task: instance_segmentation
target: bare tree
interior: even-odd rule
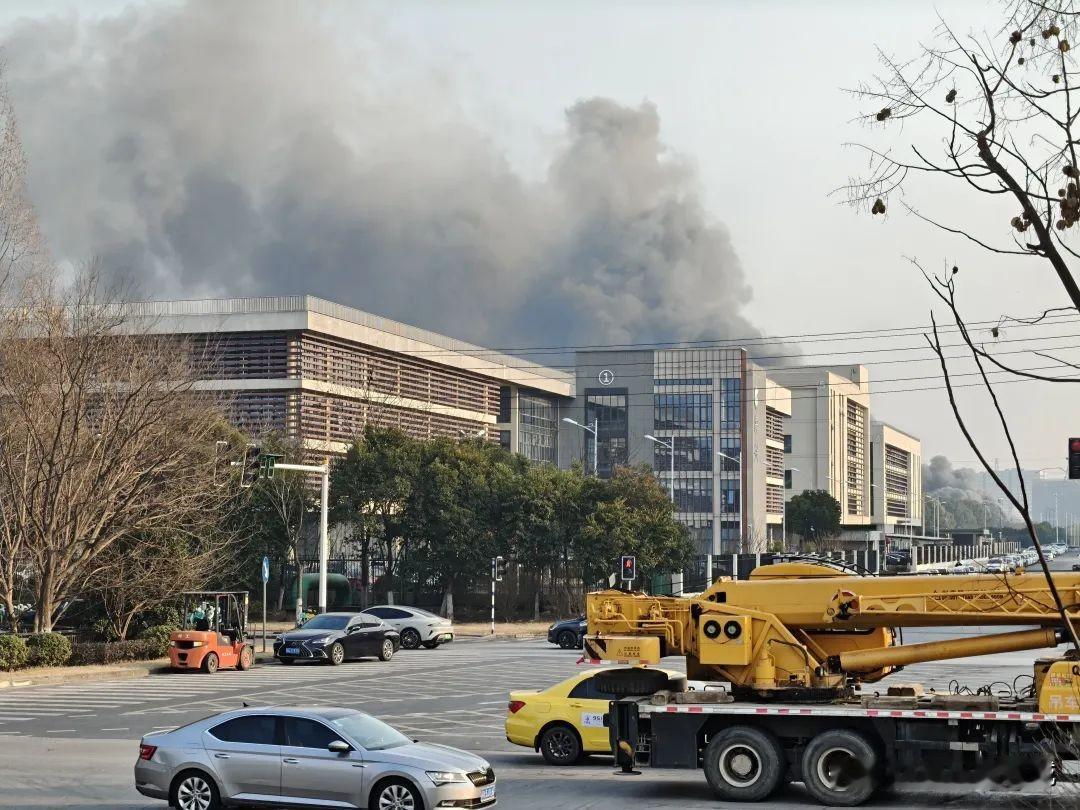
[[[37,630],[50,630],[61,601],[76,592],[112,545],[125,537],[184,527],[194,514],[216,514],[228,496],[226,488],[215,485],[216,439],[226,430],[215,404],[195,390],[196,370],[187,350],[173,339],[152,335],[126,316],[125,308],[103,295],[92,273],[63,291],[45,278],[31,284],[20,306],[5,310],[5,340],[0,343],[0,509],[6,533],[17,537],[34,573]]]

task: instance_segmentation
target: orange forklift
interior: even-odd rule
[[[172,670],[200,670],[213,675],[219,668],[249,670],[254,662],[254,649],[246,640],[247,636],[249,592],[198,591],[183,593],[183,628],[171,633],[169,655]]]

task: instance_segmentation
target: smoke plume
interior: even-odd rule
[[[29,157],[29,185],[54,256],[76,262],[98,256],[104,267],[133,279],[148,298],[309,293],[488,345],[569,344],[749,336],[757,333],[740,312],[751,295],[728,234],[702,208],[694,168],[664,147],[657,108],[646,102],[632,108],[604,98],[581,99],[567,109],[564,134],[539,181],[515,172],[496,143],[469,121],[447,80],[421,69],[375,27],[345,36],[306,3],[206,1],[152,8],[134,7],[112,18],[89,22],[70,17],[21,22],[5,38],[7,74]]]

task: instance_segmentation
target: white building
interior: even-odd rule
[[[871,428],[871,466],[872,516],[875,527],[888,535],[918,533],[915,527],[921,527],[923,522],[923,500],[921,440],[884,422],[873,421]]]

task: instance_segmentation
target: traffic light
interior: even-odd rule
[[[256,445],[250,445],[246,448],[241,474],[241,488],[250,488],[258,478],[260,473],[260,462],[261,448]]]
[[[284,457],[282,455],[269,453],[260,455],[260,478],[269,479],[273,478],[276,462]]]
[[[506,570],[507,566],[506,561],[502,556],[497,556],[494,560],[494,576],[496,582],[502,582],[506,574]]]
[[[1080,479],[1080,438],[1070,438],[1068,446],[1068,475],[1070,479]]]
[[[625,555],[621,557],[621,577],[622,581],[631,581],[636,579],[636,557],[631,555]]]

